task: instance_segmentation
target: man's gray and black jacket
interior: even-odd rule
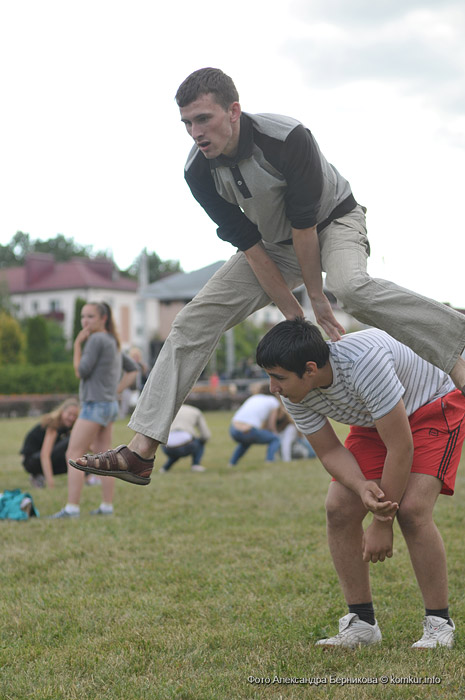
[[[244,252],[262,239],[275,243],[292,243],[292,228],[301,229],[316,226],[319,233],[333,220],[346,214],[357,205],[349,184],[324,157],[310,131],[294,119],[279,115],[241,113],[239,149],[233,158],[222,156],[209,161],[195,145],[191,150],[185,168],[185,178],[194,196],[218,227],[218,236]]]

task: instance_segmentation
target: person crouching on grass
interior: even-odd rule
[[[302,318],[280,322],[264,336],[257,347],[257,362],[269,375],[271,392],[280,394],[283,404],[312,446],[323,465],[332,477],[326,501],[328,544],[349,612],[339,620],[339,631],[335,636],[317,641],[317,645],[353,648],[380,642],[382,635],[375,617],[370,581],[369,562],[381,562],[393,554],[393,521],[396,515],[408,548],[412,564],[425,605],[424,630],[422,638],[411,646],[418,648],[453,647],[455,626],[449,615],[446,553],[442,538],[433,520],[433,509],[439,494],[452,495],[464,437],[465,398],[445,373],[422,359],[411,350],[381,330],[369,329],[347,335],[337,342],[325,341],[317,327]],[[328,418],[351,426],[344,447],[337,437]],[[362,524],[368,511],[373,511],[373,520],[364,532]]]

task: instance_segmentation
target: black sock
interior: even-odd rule
[[[425,615],[428,616],[433,616],[440,617],[446,619],[451,626],[452,626],[451,621],[449,614],[449,608],[447,607],[443,609],[425,609]]]
[[[354,613],[358,615],[360,620],[364,621],[374,626],[376,621],[375,622],[375,617],[373,604],[374,603],[370,602],[361,604],[349,605],[349,613]]]

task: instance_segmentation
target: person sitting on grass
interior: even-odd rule
[[[24,469],[30,474],[30,482],[33,487],[42,488],[46,486],[50,488],[54,488],[54,475],[67,473],[68,468],[66,454],[71,430],[79,414],[79,401],[75,398],[68,398],[53,410],[42,417],[39,423],[26,434],[21,451]]]
[[[281,394],[283,403],[301,432],[305,434],[323,465],[333,478],[326,501],[328,542],[333,561],[349,611],[339,622],[339,633],[316,643],[325,646],[355,647],[381,642],[381,632],[375,618],[368,563],[382,561],[393,555],[393,522],[395,515],[407,544],[413,567],[425,605],[424,634],[412,647],[418,648],[453,647],[455,626],[449,615],[446,554],[441,536],[433,519],[433,509],[439,493],[452,495],[465,432],[462,428],[465,412],[465,398],[454,386],[448,376],[381,330],[370,329],[347,335],[337,342],[325,341],[317,327],[302,318],[280,322],[264,336],[257,347],[257,362],[269,375],[271,392]],[[343,447],[327,418],[350,425],[350,431]],[[369,509],[374,512],[373,520],[364,532],[362,524]]]

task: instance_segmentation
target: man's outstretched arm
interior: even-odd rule
[[[316,226],[310,228],[300,229],[292,228],[292,235],[294,247],[300,266],[304,282],[317,322],[324,330],[331,340],[336,341],[345,333],[345,329],[335,318],[329,301],[323,291],[320,251],[317,229]]]
[[[296,298],[289,289],[278,267],[268,254],[262,242],[259,242],[244,251],[247,260],[263,290],[281,311],[287,320],[291,320],[297,317],[304,315],[302,308]]]

